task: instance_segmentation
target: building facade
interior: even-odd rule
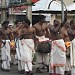
[[[66,4],[64,5],[69,5],[69,4],[73,3],[74,0],[64,0],[62,1]],[[57,1],[60,2],[60,0]]]
[[[26,14],[21,13],[17,13],[13,14],[15,13],[11,14],[9,12],[9,18],[8,19],[10,22],[11,25],[17,18],[21,16],[21,17]],[[61,21],[61,15],[57,14],[54,15],[53,13],[50,18],[51,25],[52,24],[54,19],[56,19],[60,21]],[[16,2],[20,3],[23,2],[23,3],[27,0],[6,0],[8,6],[10,3],[15,3]],[[72,4],[74,0],[63,0],[66,6],[67,5]],[[69,13],[68,16],[68,21],[69,21],[73,18],[74,14],[70,15]],[[62,2],[60,0],[56,0],[60,3]],[[0,22],[1,24],[1,20],[0,18]],[[1,18],[1,14],[0,16]],[[1,4],[2,3],[0,3],[0,4]],[[1,2],[1,0],[0,1]]]
[[[61,14],[56,14],[54,15],[55,14],[51,15],[51,24],[53,24],[53,20],[56,19],[61,22]],[[71,4],[75,2],[72,1],[75,1],[75,0],[63,0],[63,1],[66,6]],[[71,19],[75,18],[75,16],[74,18],[75,14],[68,14],[67,17],[68,19],[67,20],[69,23]],[[61,0],[58,0],[59,3],[61,3]]]

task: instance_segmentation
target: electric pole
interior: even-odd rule
[[[7,10],[6,4],[6,0],[1,0],[1,25],[3,22],[4,21],[6,20],[6,8]],[[0,25],[0,27],[1,27],[1,26]]]
[[[64,7],[63,0],[61,0],[61,4],[62,16],[61,21],[64,21]]]
[[[32,5],[28,5],[27,10],[27,16],[31,23],[32,25]],[[28,3],[32,3],[32,0],[27,0]]]

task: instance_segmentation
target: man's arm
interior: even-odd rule
[[[59,29],[60,29],[60,25],[58,25],[58,26],[54,28],[54,26],[51,26],[50,29],[53,33],[58,33]]]
[[[16,32],[23,27],[21,26],[23,25],[19,25],[18,27],[10,29],[8,29],[10,33],[11,32]]]
[[[47,26],[46,29],[46,34],[49,39],[51,38],[51,35],[48,24]]]
[[[64,20],[61,24],[61,29],[63,27],[67,20],[67,9],[64,14],[66,14],[64,16]]]
[[[9,34],[9,31],[7,30],[3,30],[1,27],[0,32],[2,37],[7,39],[8,38],[7,34]]]
[[[38,39],[36,37],[36,30],[37,29],[33,28],[33,38],[35,43],[39,42],[38,41]]]

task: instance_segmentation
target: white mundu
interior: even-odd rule
[[[24,70],[24,64],[25,63],[21,62],[21,51],[20,53],[21,49],[20,46],[21,46],[19,38],[16,42],[16,51],[18,63],[18,71]]]
[[[40,63],[44,62],[47,66],[49,63],[49,57],[48,53],[41,53],[37,51],[36,52],[36,64],[37,62],[36,66],[39,67],[40,65]],[[41,36],[37,36],[35,37],[39,39],[39,43],[45,41],[49,41],[49,38],[44,37],[46,36],[43,36],[39,37]]]
[[[4,47],[2,48],[1,49],[1,55],[2,63],[2,67],[4,70],[8,70],[6,69],[10,70],[10,63],[11,59],[10,52],[10,40],[4,40],[2,41],[6,41],[6,43]]]
[[[75,75],[75,40],[74,38],[71,42],[70,50],[70,54],[71,64],[71,75]]]
[[[26,72],[28,71],[32,71],[32,53],[34,50],[34,43],[33,39],[21,39],[23,40],[19,40],[20,53],[20,58],[19,58],[24,65],[25,66],[23,66]]]
[[[58,39],[60,40],[56,40],[52,41],[52,46],[51,53],[50,66],[50,73],[54,73],[54,68],[55,66],[56,74],[58,74],[64,75],[66,61],[66,49],[65,44],[63,39]]]

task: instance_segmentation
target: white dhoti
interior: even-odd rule
[[[43,63],[47,65],[49,65],[49,53],[41,53],[37,51],[36,52],[36,66],[38,67]],[[49,41],[49,38],[45,38],[45,36],[40,36],[42,37],[37,36],[35,37],[39,39],[39,42],[48,41]]]
[[[10,41],[11,40],[2,40],[7,42],[6,43],[4,47],[2,48],[1,49],[1,54],[2,64],[2,68],[6,70],[8,70],[6,69],[10,70],[10,63],[11,59],[10,52],[10,43],[9,45]]]
[[[32,71],[32,53],[34,50],[34,41],[31,39],[21,39],[23,40],[19,40],[19,43],[20,47],[19,45],[20,49],[20,55],[21,55],[20,59],[23,64],[24,62],[24,66],[23,66],[25,69],[25,71]]]
[[[70,61],[70,57],[67,57],[66,55],[66,62],[65,71],[70,71],[71,69]]]
[[[18,64],[18,71],[21,71],[25,69],[24,67],[24,63],[22,62],[21,61],[21,49],[23,48],[20,48],[21,44],[21,40],[18,39],[16,42],[16,54],[17,58],[15,58],[19,61],[17,62]]]
[[[70,48],[69,46],[66,50],[66,62],[65,71],[68,72],[71,70],[70,59]]]
[[[75,39],[71,41],[70,52],[71,65],[71,75],[75,75]]]
[[[52,41],[52,47],[51,51],[50,64],[50,73],[57,74],[65,75],[64,74],[66,61],[66,52],[65,54],[66,50],[65,44],[63,40],[64,39],[58,39],[60,40],[56,40]]]
[[[36,52],[36,67],[38,67],[43,63],[47,65],[49,65],[49,54],[47,53],[42,53]]]

